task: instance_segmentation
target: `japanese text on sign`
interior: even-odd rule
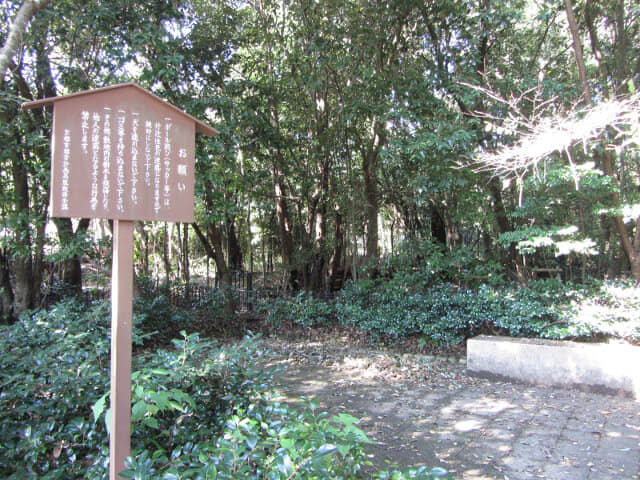
[[[57,144],[57,175],[53,195],[52,205],[54,215],[83,216],[94,218],[132,218],[150,220],[172,220],[174,208],[190,207],[192,217],[193,193],[193,129],[185,128],[178,118],[157,111],[152,114],[142,109],[115,104],[83,107],[64,117],[62,141]]]

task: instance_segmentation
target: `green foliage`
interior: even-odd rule
[[[376,474],[373,478],[377,480],[406,480],[411,479],[424,480],[445,479],[443,480],[453,479],[452,475],[441,468],[436,468],[430,469],[424,466],[415,468],[411,468],[403,470],[397,470],[383,471]]]
[[[122,476],[141,480],[174,478],[189,479],[209,478],[214,479],[282,479],[355,478],[363,466],[369,463],[365,458],[362,445],[369,442],[366,436],[356,425],[359,420],[347,414],[333,415],[316,411],[317,404],[309,401],[305,407],[298,410],[276,403],[260,407],[254,404],[227,419],[223,435],[212,441],[195,444],[189,449],[183,449],[179,455],[172,454],[170,465],[167,469],[167,459],[159,457],[157,452],[146,451],[129,461],[129,470]]]
[[[590,285],[581,287],[549,280],[541,286],[546,292],[537,291],[539,295],[550,296],[554,298],[554,304],[553,309],[559,319],[545,330],[544,335],[551,338],[586,338],[599,339],[614,338],[623,339],[635,343],[640,342],[640,318],[637,313],[640,309],[640,289],[634,281],[620,279],[612,281],[596,282]],[[533,287],[539,289],[540,284]]]
[[[258,359],[262,353],[256,339],[250,338],[222,349],[213,342],[182,332],[182,338],[172,340],[172,348],[134,356],[132,380],[132,457],[128,459],[123,478],[148,479],[320,479],[360,479],[362,468],[370,465],[362,447],[370,441],[357,426],[358,419],[344,413],[333,415],[318,411],[318,405],[311,401],[297,409],[270,401],[271,373],[260,369]],[[0,326],[0,373],[2,422],[0,426],[0,476],[9,480],[108,478],[108,435],[109,313],[106,303],[87,305],[67,299],[47,311],[29,312],[12,326]],[[412,469],[404,472],[381,472],[377,478],[437,478],[442,472]],[[140,335],[136,329],[134,339],[140,343]]]
[[[39,478],[51,479],[79,478],[83,469],[82,462],[97,466],[104,463],[105,435],[104,423],[94,424],[90,414],[92,405],[103,395],[108,382],[109,334],[108,310],[102,305],[95,305],[88,309],[76,302],[60,302],[48,312],[44,311],[23,315],[19,322],[9,327],[2,327],[0,341],[3,354],[0,358],[0,380],[1,384],[0,407],[4,418],[0,426],[0,477],[12,479]]]
[[[134,299],[134,307],[135,323],[147,336],[152,342],[165,344],[178,335],[181,330],[190,330],[193,323],[193,319],[191,314],[184,310],[175,309],[170,303],[168,299],[165,295],[146,294]],[[147,347],[150,342],[146,342]]]
[[[381,276],[400,286],[406,286],[414,291],[420,291],[443,282],[449,282],[456,285],[469,287],[478,286],[482,284],[499,285],[504,283],[504,269],[496,262],[480,258],[468,249],[463,247],[450,251],[431,239],[409,240],[401,243],[396,253],[383,259],[379,268]]]
[[[108,455],[108,439],[104,420],[107,414],[109,370],[109,311],[102,303],[88,308],[79,303],[65,300],[50,310],[24,315],[15,325],[2,327],[0,377],[2,388],[0,407],[4,413],[0,431],[0,477],[12,479],[39,478],[51,479],[104,478]],[[185,335],[183,339],[173,341],[173,348],[134,358],[132,391],[133,451],[163,451],[176,454],[221,433],[227,419],[237,412],[265,403],[269,376],[254,366],[255,359],[260,353],[254,340],[247,340],[227,349],[217,348],[213,342],[200,340],[197,335]],[[134,340],[139,341],[139,335],[134,331]]]
[[[334,313],[332,304],[325,300],[317,298],[311,292],[301,291],[294,296],[288,297],[280,297],[273,299],[261,300],[258,309],[259,312],[265,314],[266,320],[279,327],[283,322],[292,322],[300,325],[306,327],[316,326],[329,324],[334,317]]]
[[[640,338],[640,323],[635,312],[640,308],[640,295],[637,287],[623,283],[601,283],[588,288],[561,282],[555,279],[531,282],[528,288],[509,286],[496,287],[485,285],[473,290],[461,288],[445,283],[418,290],[413,283],[404,283],[406,276],[386,281],[362,281],[349,283],[340,294],[335,304],[336,315],[343,324],[352,325],[376,335],[404,338],[411,335],[420,335],[428,341],[439,345],[454,344],[481,333],[499,334],[520,337],[599,339],[603,337],[625,338],[636,343]]]

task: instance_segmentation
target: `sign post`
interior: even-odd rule
[[[116,479],[123,467],[125,458],[130,455],[131,413],[131,368],[132,346],[132,302],[133,280],[133,238],[134,222],[126,220],[115,220],[113,227],[113,256],[111,301],[112,305],[111,344],[111,386],[110,405],[111,409],[110,428],[110,479]]]
[[[135,84],[126,83],[89,91],[24,103],[22,109],[53,105],[52,157],[51,166],[51,217],[105,218],[114,220],[113,236],[111,354],[110,480],[117,480],[121,471],[125,469],[124,461],[130,454],[131,420],[132,303],[133,287],[133,244],[134,220],[192,222],[195,160],[195,131],[211,136],[219,132]]]

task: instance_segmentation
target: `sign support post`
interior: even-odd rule
[[[119,480],[131,447],[131,399],[133,256],[134,221],[193,222],[193,211],[195,174],[195,132],[210,136],[219,132],[134,83],[117,85],[24,103],[21,108],[30,109],[53,105],[53,119],[50,204],[52,217],[85,218],[105,218],[114,220],[111,303],[112,307],[111,329],[110,452],[109,480]]]
[[[119,479],[118,473],[126,468],[124,462],[130,453],[131,415],[131,368],[132,346],[132,302],[133,280],[133,242],[134,222],[126,220],[114,220],[111,301],[112,305],[111,336],[111,381],[110,404],[111,408],[110,429],[110,480],[115,480]]]

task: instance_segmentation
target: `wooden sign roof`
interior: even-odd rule
[[[185,112],[149,91],[132,82],[128,82],[90,90],[88,90],[60,96],[47,98],[23,103],[21,107],[24,110],[51,105],[59,101],[78,98],[89,95],[98,95],[107,91],[133,88],[134,89],[150,98],[163,103],[177,114],[189,119],[195,123],[197,132],[209,136],[220,134],[217,130]]]
[[[195,177],[195,131],[211,136],[219,132],[132,82],[108,87],[25,103],[23,109],[53,105],[51,181],[51,216],[64,217],[189,222],[193,221],[193,197]]]

